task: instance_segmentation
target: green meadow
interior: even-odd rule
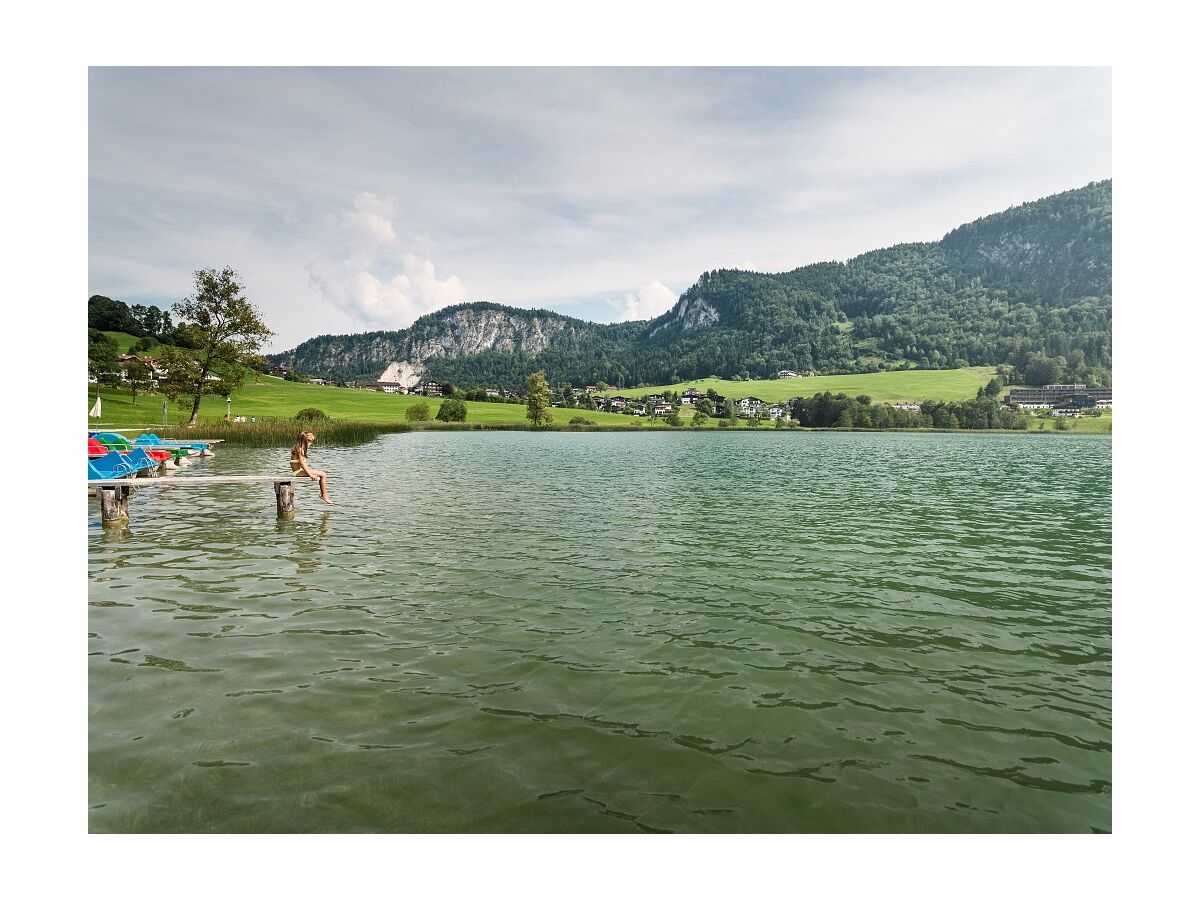
[[[866,394],[875,402],[892,403],[929,400],[937,401],[970,400],[996,374],[994,368],[982,366],[947,370],[907,370],[855,375],[834,375],[779,379],[736,381],[714,378],[639,388],[609,389],[608,394],[635,397],[662,392],[666,390],[679,391],[692,387],[704,392],[711,388],[719,394],[736,399],[751,396],[770,403],[783,401],[795,396],[811,396],[822,392],[843,393],[851,397]]]

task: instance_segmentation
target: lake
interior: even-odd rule
[[[1111,827],[1111,439],[1047,435],[762,432],[629,433],[419,432],[386,436],[357,448],[313,447],[312,462],[330,471],[333,508],[318,502],[315,483],[299,485],[295,519],[278,522],[270,484],[135,492],[127,531],[104,530],[89,500],[89,821],[92,832],[511,832],[1108,831]],[[229,447],[180,475],[286,471],[287,451]]]

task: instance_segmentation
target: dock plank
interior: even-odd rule
[[[113,487],[117,486],[144,487],[189,486],[196,487],[208,485],[254,483],[273,483],[312,480],[305,476],[298,476],[290,474],[266,475],[255,475],[188,476],[180,475],[144,478],[94,479],[88,481],[88,487]]]

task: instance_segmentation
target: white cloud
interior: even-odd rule
[[[379,197],[369,192],[361,192],[354,199],[353,209],[344,211],[336,218],[343,226],[363,239],[380,245],[392,242],[397,238],[392,223],[396,213],[396,203],[393,198]]]
[[[467,299],[467,290],[458,276],[438,277],[433,263],[428,257],[409,250],[402,251],[393,224],[398,210],[394,198],[361,193],[355,197],[353,208],[329,218],[340,238],[340,252],[331,259],[312,261],[307,268],[311,284],[325,299],[368,327],[384,329],[403,328],[421,316]]]
[[[676,293],[659,281],[653,281],[640,287],[636,294],[627,294],[625,298],[625,308],[620,317],[620,322],[651,319],[662,314],[672,307],[677,299]]]

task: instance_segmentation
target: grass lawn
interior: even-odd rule
[[[844,393],[852,397],[866,393],[874,402],[933,401],[969,400],[995,375],[994,367],[972,367],[952,370],[909,370],[856,375],[836,375],[781,379],[738,381],[709,378],[675,384],[621,390],[610,388],[608,394],[635,397],[662,392],[666,390],[681,391],[692,386],[703,392],[711,388],[721,395],[735,399],[753,396],[770,403],[783,401],[795,396],[811,396],[821,392]]]
[[[249,382],[233,396],[231,411],[234,416],[290,418],[303,407],[317,407],[334,419],[375,423],[406,422],[406,409],[420,402],[428,402],[431,415],[436,415],[440,399],[387,394],[372,391],[290,382],[271,376],[261,376],[259,383]],[[103,417],[98,422],[117,428],[162,424],[162,395],[140,392],[135,405],[127,389],[100,387]],[[467,402],[467,423],[527,424],[524,405],[475,402]],[[555,424],[566,424],[573,416],[582,416],[598,424],[627,425],[636,420],[629,416],[585,410],[554,409]],[[209,394],[201,402],[200,421],[219,421],[226,412],[225,398]],[[183,424],[190,414],[190,401],[186,407],[170,403],[167,418],[169,424]],[[95,400],[97,386],[89,385],[88,409]]]

